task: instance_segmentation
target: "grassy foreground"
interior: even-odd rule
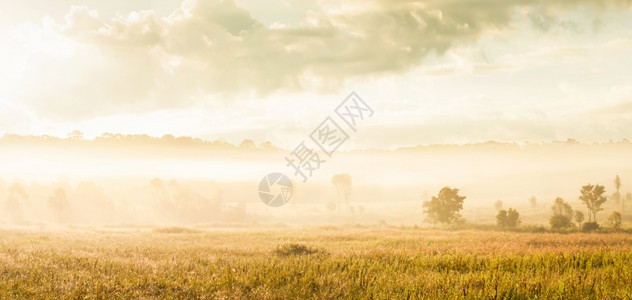
[[[328,228],[206,231],[172,228],[126,231],[96,230],[72,230],[56,232],[22,231],[0,231],[0,298],[108,298],[295,299],[351,298],[358,299],[479,298],[534,298],[557,299],[584,298],[591,299],[632,298],[632,235],[618,233],[598,234],[515,233],[484,231],[441,231],[379,227],[369,228]]]

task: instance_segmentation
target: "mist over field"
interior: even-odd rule
[[[0,0],[0,299],[576,299],[632,299],[632,9],[632,0],[291,0]]]
[[[269,143],[259,145],[246,141],[240,145],[187,138],[135,136],[103,137],[94,140],[7,136],[1,139],[0,162],[0,197],[3,201],[0,222],[5,226],[155,226],[176,225],[218,227],[256,227],[337,224],[387,224],[428,226],[422,214],[422,202],[428,200],[445,186],[458,188],[466,198],[462,214],[469,223],[494,224],[497,210],[493,204],[500,199],[504,207],[519,209],[524,224],[547,224],[549,212],[555,198],[562,197],[579,210],[584,209],[578,199],[580,187],[588,183],[604,184],[610,196],[614,191],[614,175],[622,176],[623,196],[629,190],[626,178],[632,178],[632,162],[628,158],[632,150],[632,143],[626,141],[597,144],[582,144],[572,140],[537,144],[514,144],[491,142],[481,144],[420,146],[387,150],[364,150],[340,151],[327,161],[305,182],[298,176],[293,176],[294,192],[289,203],[282,208],[270,208],[259,199],[257,191],[260,179],[270,172],[294,173],[283,160],[292,151],[275,147]],[[349,174],[352,180],[350,198],[345,201],[331,180],[335,174]],[[61,208],[51,203],[57,189],[63,190],[67,201]],[[537,199],[534,207],[529,201],[532,196]],[[608,211],[620,208],[613,203]],[[604,219],[609,215],[607,211],[600,214]]]

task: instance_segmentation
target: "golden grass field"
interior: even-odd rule
[[[0,230],[0,298],[124,299],[135,298],[198,299],[365,299],[490,298],[593,299],[632,298],[632,236],[624,233],[524,233],[468,230],[450,231],[382,226],[366,227],[327,227],[260,229],[193,229],[181,228],[127,229],[69,229],[57,231]]]

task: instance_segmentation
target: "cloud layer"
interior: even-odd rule
[[[427,1],[397,0],[347,1],[342,5],[336,1],[320,1],[320,10],[307,12],[300,23],[291,25],[277,23],[264,25],[232,0],[189,0],[169,16],[160,16],[152,11],[135,12],[105,20],[97,12],[86,7],[73,6],[63,21],[46,19],[42,25],[23,26],[20,30],[18,41],[29,46],[28,66],[23,74],[28,80],[15,86],[14,96],[44,115],[69,119],[86,118],[123,112],[145,112],[162,108],[191,106],[197,97],[213,94],[229,97],[245,93],[265,95],[284,90],[330,91],[340,87],[348,80],[405,72],[420,65],[428,54],[441,55],[452,47],[474,42],[486,32],[496,32],[512,26],[517,15],[528,16],[540,29],[560,25],[559,14],[572,8],[585,7],[592,9],[613,5],[629,7],[630,0],[602,1],[574,0],[551,4],[547,1],[497,0],[472,1],[460,0],[431,0]],[[33,46],[33,40],[43,43],[42,47]]]

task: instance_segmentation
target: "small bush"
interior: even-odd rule
[[[582,226],[582,231],[585,232],[589,232],[597,230],[600,228],[599,224],[596,222],[584,222]]]
[[[279,256],[296,256],[316,254],[316,253],[320,252],[318,249],[312,248],[305,245],[297,244],[287,244],[279,246],[275,249],[275,254]]]
[[[201,231],[195,229],[180,227],[163,227],[159,228],[156,228],[152,230],[157,233],[172,234],[185,234],[196,233],[200,233]]]
[[[550,223],[552,229],[554,230],[558,230],[568,228],[572,228],[573,224],[570,217],[564,215],[558,214],[551,216],[549,223]]]
[[[527,225],[522,227],[521,232],[540,233],[546,233],[548,229],[541,225]]]

